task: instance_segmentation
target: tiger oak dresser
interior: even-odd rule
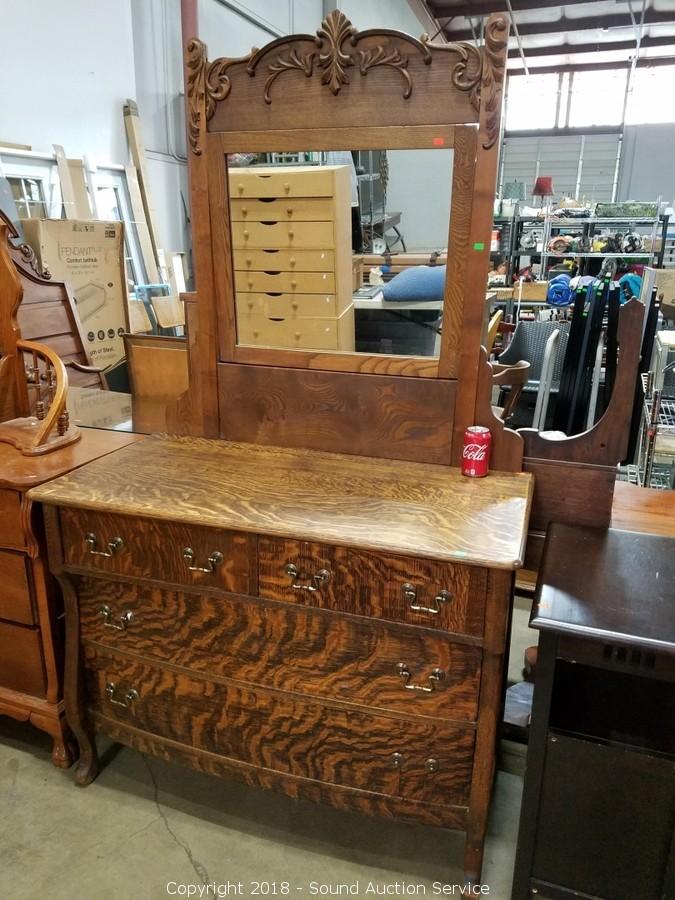
[[[86,785],[97,775],[96,732],[159,757],[342,808],[467,831],[466,875],[478,879],[493,775],[514,567],[521,565],[533,481],[528,474],[496,474],[471,480],[450,467],[188,438],[151,437],[30,492],[45,506],[51,567],[64,589],[67,629],[66,710],[81,751],[76,781]]]

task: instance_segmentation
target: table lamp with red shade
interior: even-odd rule
[[[547,197],[554,195],[553,184],[553,178],[550,176],[538,176],[535,181],[532,194],[541,198],[541,205],[543,208],[544,198]]]

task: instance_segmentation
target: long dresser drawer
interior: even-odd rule
[[[282,603],[174,592],[83,577],[78,582],[82,639],[185,668],[209,676],[229,677],[246,683],[414,715],[423,715],[463,722],[476,721],[482,650],[474,645],[454,642],[436,633]]]
[[[237,270],[235,274],[235,286],[237,292],[254,293],[285,293],[308,294],[333,294],[335,290],[335,277],[334,272],[297,272],[271,271],[247,271]]]
[[[298,272],[334,272],[335,266],[335,252],[331,249],[321,249],[317,250],[305,249],[294,250],[267,248],[263,249],[234,249],[233,254],[235,270]]]
[[[27,558],[21,553],[0,550],[0,618],[17,623],[29,625],[35,624],[35,619],[27,567]]]
[[[335,242],[333,221],[296,223],[270,221],[272,222],[232,222],[233,247],[238,248],[259,248],[276,247],[280,249],[304,248],[309,249],[323,248],[331,249]]]
[[[484,569],[370,552],[262,536],[258,542],[259,592],[261,597],[437,628],[452,632],[479,636],[483,635],[487,573]]]
[[[229,172],[230,193],[233,201],[238,198],[277,198],[300,197],[332,197],[335,190],[335,183],[332,170],[322,167],[317,167],[313,170],[304,170],[300,172],[290,168],[285,171],[269,171],[248,169],[238,172],[235,168]]]
[[[178,743],[279,772],[309,778],[322,782],[354,787],[382,794],[457,806],[467,804],[472,771],[474,732],[470,727],[453,726],[425,718],[407,719],[372,714],[359,710],[332,707],[281,693],[211,682],[127,658],[120,654],[109,655],[85,646],[87,697],[91,711]]]
[[[0,490],[0,546],[19,549],[25,548],[26,542],[21,520],[21,496],[18,492],[9,490]]]
[[[354,334],[354,307],[350,307],[337,319],[319,318],[271,318],[266,316],[253,314],[238,314],[237,319],[237,332],[238,342],[242,344],[310,350],[353,350],[355,341]]]
[[[11,690],[29,694],[35,697],[45,697],[46,687],[40,635],[38,629],[0,622],[0,685]]]
[[[236,296],[237,316],[255,315],[269,317],[298,318],[324,318],[335,319],[339,314],[339,299],[335,295],[311,294],[293,294],[243,293],[239,292]]]
[[[60,514],[65,565],[76,568],[153,579],[158,581],[202,588],[212,588],[239,593],[256,594],[256,577],[252,567],[255,556],[254,539],[245,534],[157,520],[134,518],[76,509],[61,509]]]
[[[332,220],[334,213],[334,202],[331,197],[317,198],[282,198],[260,198],[232,199],[230,206],[232,221],[307,221],[311,222]]]

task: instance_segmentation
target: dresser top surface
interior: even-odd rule
[[[533,486],[532,476],[524,473],[492,473],[481,479],[463,477],[458,469],[434,465],[194,438],[153,436],[31,491],[31,498],[48,504],[147,517],[280,536],[505,569],[521,567]]]
[[[635,645],[675,654],[675,607],[673,585],[675,578],[675,538],[627,531],[552,524],[548,530],[531,622],[532,627],[558,633],[574,633],[577,637],[606,642],[619,640]]]

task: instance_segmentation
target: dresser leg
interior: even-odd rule
[[[53,764],[60,768],[69,768],[77,757],[77,750],[73,735],[66,722],[63,712],[59,712],[58,707],[54,705],[52,713],[46,714],[42,712],[30,714],[30,723],[48,734],[53,738],[52,759]]]
[[[94,734],[87,721],[83,698],[81,647],[79,635],[79,608],[77,595],[69,578],[52,567],[63,593],[66,629],[66,645],[64,691],[64,699],[67,722],[75,737],[79,750],[79,760],[75,774],[76,785],[86,786],[96,778],[99,770],[99,763]],[[53,527],[49,514],[46,518],[48,538]]]
[[[464,856],[464,872],[465,886],[469,887],[481,884],[481,873],[482,869],[484,845],[482,841],[478,843],[471,841],[467,834]]]

